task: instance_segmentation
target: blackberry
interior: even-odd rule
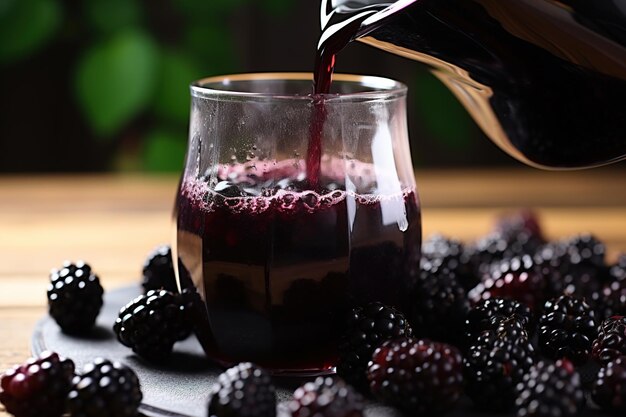
[[[449,257],[457,257],[461,255],[463,251],[463,243],[457,240],[446,237],[440,234],[434,234],[422,243],[422,256],[428,259],[441,259]]]
[[[289,402],[288,407],[292,417],[362,417],[364,413],[365,402],[362,396],[341,380],[327,377],[319,377],[313,382],[309,382],[300,387],[294,393],[293,399]]]
[[[579,375],[571,364],[566,361],[557,364],[541,361],[536,363],[517,385],[518,396],[515,402],[518,417],[574,417],[584,406],[584,394]]]
[[[220,195],[227,198],[232,197],[243,197],[247,195],[241,188],[238,184],[228,181],[223,180],[217,183],[214,187],[214,191]]]
[[[516,396],[515,386],[521,381],[523,376],[534,363],[535,353],[533,347],[526,338],[520,337],[515,340],[507,337],[500,337],[492,332],[488,332],[486,337],[480,337],[474,345],[469,348],[463,362],[463,368],[466,385],[466,392],[473,402],[476,408],[485,411],[505,411],[513,407]]]
[[[582,234],[556,243],[554,251],[562,279],[561,285],[564,289],[565,294],[574,294],[580,296],[588,297],[591,292],[600,289],[604,283],[607,283],[610,279],[609,269],[605,262],[605,245],[595,237],[589,234]]]
[[[576,364],[583,364],[588,360],[591,350],[591,345],[597,334],[597,324],[593,310],[584,300],[571,296],[562,296],[545,303],[544,310],[538,321],[538,337],[539,345],[543,353],[550,358],[555,359],[567,358]]]
[[[148,359],[158,359],[170,354],[175,343],[188,337],[191,333],[190,314],[192,307],[181,295],[176,295],[165,290],[151,290],[147,294],[139,296],[120,309],[119,315],[115,322],[113,329],[120,343],[130,348],[139,355]]]
[[[429,338],[460,345],[463,341],[465,319],[469,309],[469,303],[463,288],[456,279],[455,275],[445,270],[433,270],[422,269],[415,285],[413,300],[413,311],[411,316],[416,336]]]
[[[511,229],[513,230],[499,230],[492,233],[477,240],[473,246],[469,247],[466,254],[470,259],[476,274],[481,275],[488,273],[492,264],[515,257],[534,254],[543,244],[543,239],[529,231]]]
[[[170,245],[162,245],[152,251],[145,260],[143,268],[143,276],[142,285],[145,292],[162,289],[175,293],[178,292],[173,262],[172,253]]]
[[[85,333],[92,328],[103,304],[102,296],[104,292],[97,275],[93,273],[89,265],[81,261],[74,263],[66,261],[60,270],[55,269],[50,272],[50,283],[47,289],[48,306],[50,316],[54,319],[64,332],[73,334]]]
[[[592,293],[591,301],[598,317],[599,318],[607,318],[616,315],[626,315],[626,280],[621,281],[614,281],[607,285],[600,291]]]
[[[276,417],[276,391],[269,375],[261,369],[250,363],[241,363],[220,374],[211,394],[209,405],[209,417]]]
[[[590,391],[591,387],[595,381],[597,376],[598,372],[602,366],[600,363],[594,360],[591,360],[581,366],[577,366],[576,369],[579,374],[582,386],[586,392]]]
[[[610,279],[614,281],[626,281],[626,253],[619,255],[617,263],[611,266],[609,271]]]
[[[589,299],[591,298],[591,294],[598,291],[602,288],[603,282],[607,280],[608,275],[608,271],[606,267],[597,265],[591,262],[578,252],[577,246],[571,246],[569,240],[544,245],[535,255],[535,260],[540,261],[550,269],[548,288],[550,297],[555,298],[561,295],[572,295]],[[582,253],[587,255],[587,252],[583,250]]]
[[[382,303],[374,302],[366,306],[353,309],[346,319],[346,328],[339,345],[339,362],[337,366],[337,373],[356,388],[364,392],[369,388],[366,374],[368,363],[371,359],[374,350],[384,342],[391,339],[402,337],[408,337],[412,335],[412,329],[402,313],[391,307],[386,306]]]
[[[598,373],[597,377],[592,389],[592,398],[596,404],[605,410],[613,413],[617,415],[623,415],[626,411],[626,356],[621,356],[605,365]]]
[[[74,377],[71,390],[67,396],[67,411],[73,417],[133,417],[137,416],[139,406],[143,397],[137,376],[132,369],[117,362],[113,362],[98,357],[93,363],[86,365],[81,374]]]
[[[508,241],[498,233],[493,233],[478,239],[473,245],[466,248],[465,256],[468,258],[474,270],[474,273],[479,277],[488,272],[491,265],[504,259],[515,255],[510,249]]]
[[[545,242],[542,231],[539,218],[536,213],[528,209],[525,209],[502,215],[497,219],[494,231],[508,241],[515,241],[532,240],[534,244],[538,245]]]
[[[593,342],[592,351],[593,358],[604,364],[605,364],[621,356],[626,356],[626,317],[622,316],[613,316],[603,321],[599,327],[597,339]]]
[[[626,315],[626,279],[615,279],[616,277],[611,272],[610,281],[601,288],[599,289],[594,288],[594,290],[589,296],[588,300],[591,306],[593,307],[598,319],[605,319],[617,315]],[[612,269],[616,267],[613,265]]]
[[[460,352],[452,346],[423,339],[402,338],[386,342],[376,350],[369,365],[368,376],[371,391],[377,399],[412,414],[431,414],[442,413],[453,408],[462,393],[463,387],[462,360]]]
[[[603,268],[606,266],[605,261],[606,248],[604,243],[591,234],[580,234],[562,242],[565,246],[569,261],[573,265],[590,266],[594,266],[598,268]]]
[[[38,358],[32,358],[24,364],[14,367],[3,374],[0,378],[0,403],[4,404],[6,411],[17,417],[60,417],[65,411],[65,397],[69,391],[74,373],[74,363],[70,360],[61,358],[55,353],[45,352]]]
[[[497,317],[493,317],[491,321],[491,329],[480,332],[470,343],[470,345],[489,345],[497,341],[500,341],[515,344],[527,343],[529,339],[529,335],[524,322],[520,320],[518,316],[512,315],[505,318]]]
[[[465,322],[466,334],[466,338],[470,343],[484,331],[493,329],[502,321],[513,315],[523,326],[528,326],[531,320],[532,315],[529,307],[514,300],[499,298],[498,297],[481,301],[469,311]]]
[[[482,282],[469,292],[468,296],[474,304],[493,297],[512,299],[524,304],[532,309],[541,306],[546,295],[547,283],[550,272],[537,263],[529,254],[504,260],[491,266],[490,272],[486,275]]]
[[[478,284],[479,278],[474,272],[473,268],[465,251],[464,246],[460,241],[445,237],[439,234],[434,234],[422,244],[422,269],[439,269],[446,270],[455,275],[459,283],[466,291]]]

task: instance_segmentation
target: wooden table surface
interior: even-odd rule
[[[138,281],[144,256],[157,244],[169,241],[171,234],[171,213],[177,178],[153,176],[47,176],[0,176],[0,371],[29,357],[31,332],[35,323],[46,311],[45,289],[50,268],[61,266],[62,261],[83,259],[90,263],[107,289]],[[563,237],[584,231],[592,232],[607,243],[611,259],[620,251],[626,252],[626,170],[622,166],[578,172],[548,172],[525,168],[510,170],[471,171],[467,170],[418,171],[416,175],[423,211],[423,227],[425,235],[438,231],[466,240],[472,239],[488,231],[495,215],[504,211],[522,207],[533,207],[539,213],[547,235],[551,238]],[[7,416],[0,407],[0,417]]]

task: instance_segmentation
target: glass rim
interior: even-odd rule
[[[238,91],[219,89],[219,85],[227,85],[232,81],[300,81],[313,83],[313,74],[304,72],[268,72],[266,73],[246,73],[216,76],[199,79],[191,83],[190,88],[192,97],[205,98],[232,99],[237,100],[243,99],[248,100],[252,99],[269,100],[305,100],[309,102],[312,98],[312,94],[294,94],[262,92]],[[333,83],[340,83],[360,85],[367,90],[350,93],[335,93],[321,94],[316,96],[323,96],[325,101],[357,102],[373,100],[386,100],[406,96],[408,89],[406,85],[398,81],[384,77],[338,73],[333,75]]]

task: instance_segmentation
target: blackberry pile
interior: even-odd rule
[[[463,395],[470,398],[475,409],[491,412],[516,412],[518,417],[541,416],[576,416],[585,406],[585,389],[597,407],[617,415],[626,411],[626,253],[613,265],[607,265],[605,244],[589,233],[554,242],[545,242],[537,217],[528,211],[501,218],[492,233],[470,245],[437,234],[424,242],[418,273],[412,275],[412,310],[404,312],[377,302],[353,309],[345,320],[339,346],[338,378],[318,378],[297,388],[287,408],[293,417],[360,417],[364,415],[364,394],[411,415],[437,415],[452,410]],[[63,417],[136,416],[142,396],[137,376],[126,366],[100,359],[75,376],[73,363],[51,353],[10,370],[0,377],[0,401],[15,417]],[[120,342],[141,356],[154,361],[171,354],[174,344],[191,334],[192,310],[200,295],[186,291],[177,295],[170,247],[158,247],[146,260],[142,283],[146,292],[121,309],[113,328]],[[102,305],[102,286],[88,264],[78,262],[53,271],[48,292],[50,313],[65,333],[85,333],[93,326]],[[276,390],[268,373],[252,363],[240,363],[221,374],[211,391],[208,412],[211,417],[275,417],[277,413]],[[303,308],[313,316],[323,314],[324,306],[308,304],[311,286],[304,279],[295,298],[291,292],[284,302],[292,308]],[[235,192],[226,183],[221,193]]]
[[[94,325],[103,303],[103,290],[98,277],[91,269],[89,265],[81,261],[74,263],[66,261],[61,268],[52,270],[50,274],[50,282],[47,291],[49,314],[57,323],[65,333],[80,334],[89,331]]]
[[[375,349],[387,340],[403,337],[408,337],[412,335],[412,330],[403,314],[391,307],[386,306],[380,303],[372,303],[366,306],[353,309],[346,319],[346,326],[339,347],[340,356],[337,368],[337,373],[356,388],[362,391],[367,391],[368,383],[366,375],[367,366]]]

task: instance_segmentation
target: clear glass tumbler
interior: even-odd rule
[[[275,74],[246,74],[204,79],[191,85],[192,105],[188,151],[175,206],[176,235],[174,252],[179,258],[179,285],[197,290],[202,301],[196,320],[198,337],[209,357],[224,364],[250,360],[276,373],[318,374],[332,371],[337,359],[336,349],[344,315],[352,307],[376,300],[410,313],[412,292],[419,265],[421,234],[420,212],[409,149],[406,119],[406,87],[397,82],[379,77],[335,75],[333,94],[312,97],[312,74],[283,73]],[[321,141],[318,176],[313,182],[307,166],[309,143],[317,124]],[[320,109],[325,119],[320,123]]]

